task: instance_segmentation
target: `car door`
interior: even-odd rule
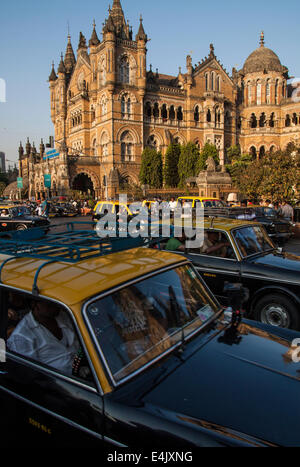
[[[224,287],[226,282],[235,283],[241,283],[241,266],[236,254],[235,249],[227,233],[216,230],[214,231],[223,234],[223,239],[227,241],[230,245],[230,257],[219,257],[216,253],[208,254],[203,253],[199,248],[187,251],[187,257],[194,265],[201,276],[213,293],[223,305],[227,305],[228,303],[226,293],[224,293]]]
[[[15,439],[22,440],[28,448],[36,446],[36,441],[41,445],[45,445],[69,447],[73,446],[80,447],[91,445],[101,446],[103,442],[103,401],[100,388],[93,376],[89,382],[76,377],[64,375],[56,370],[37,361],[11,351],[7,345],[6,354],[6,362],[0,373],[0,403],[1,419],[6,428],[5,433],[6,441],[15,443]],[[4,298],[1,302],[2,318],[5,313],[5,292],[2,289],[1,293]],[[86,352],[83,340],[78,336],[84,352]]]

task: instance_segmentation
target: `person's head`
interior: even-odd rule
[[[212,242],[213,243],[215,243],[219,241],[219,236],[218,232],[210,231],[209,232],[208,230],[207,235],[208,240]]]
[[[60,312],[60,307],[57,305],[55,303],[41,300],[32,300],[31,304],[31,308],[34,316],[37,320],[37,321],[45,319],[49,319],[56,318]]]

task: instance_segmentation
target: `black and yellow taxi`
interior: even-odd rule
[[[217,198],[210,197],[190,196],[182,196],[177,198],[177,207],[184,207],[188,205],[191,208],[197,208],[198,205],[202,208],[224,208],[225,204],[223,201]]]
[[[54,446],[84,448],[92,446],[117,450],[126,447],[137,450],[143,447],[190,451],[197,446],[295,446],[300,444],[299,424],[300,410],[298,402],[300,365],[293,342],[300,337],[299,333],[241,319],[236,308],[231,316],[222,308],[187,258],[172,253],[144,248],[121,249],[117,240],[99,240],[93,230],[68,231],[53,234],[31,245],[1,241],[0,272],[0,360],[0,398],[3,445],[18,447]],[[232,245],[234,252],[239,255],[238,247]]]
[[[205,218],[201,226],[194,223],[194,229],[203,231],[203,243],[194,248],[186,248],[184,252],[177,252],[187,257],[194,265],[211,290],[224,305],[228,302],[224,291],[226,283],[240,283],[250,291],[249,298],[245,306],[248,317],[275,326],[300,330],[300,256],[285,253],[273,243],[265,228],[260,222],[218,217]],[[161,244],[164,248],[167,240]]]

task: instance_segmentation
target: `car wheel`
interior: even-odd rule
[[[254,318],[258,321],[267,324],[279,327],[292,329],[297,330],[299,329],[299,313],[296,307],[292,301],[284,296],[277,294],[271,294],[266,296],[259,300],[255,306],[254,313]]]
[[[27,230],[27,226],[23,224],[21,224],[17,226],[16,230],[19,231]]]

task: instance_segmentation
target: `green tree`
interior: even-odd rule
[[[197,169],[198,173],[201,171],[205,170],[207,165],[207,161],[209,157],[212,157],[217,165],[219,165],[220,161],[218,151],[215,145],[208,143],[206,143],[201,152],[198,160]]]
[[[172,143],[168,146],[165,157],[164,174],[164,182],[167,187],[177,187],[180,180],[178,171],[178,167],[181,150],[180,145]]]
[[[181,187],[185,185],[186,181],[189,177],[193,177],[197,176],[199,172],[198,168],[199,160],[199,150],[197,146],[190,142],[185,145],[182,145],[178,164],[179,184]]]
[[[252,155],[248,154],[241,154],[241,150],[239,145],[234,145],[227,149],[227,158],[229,162],[226,166],[227,171],[230,173],[234,184],[240,177],[240,173],[244,171],[253,161]]]
[[[163,180],[163,169],[162,156],[161,152],[157,152],[155,149],[147,147],[144,150],[142,154],[142,159],[140,173],[139,177],[142,185],[148,185],[153,188],[161,188]]]

